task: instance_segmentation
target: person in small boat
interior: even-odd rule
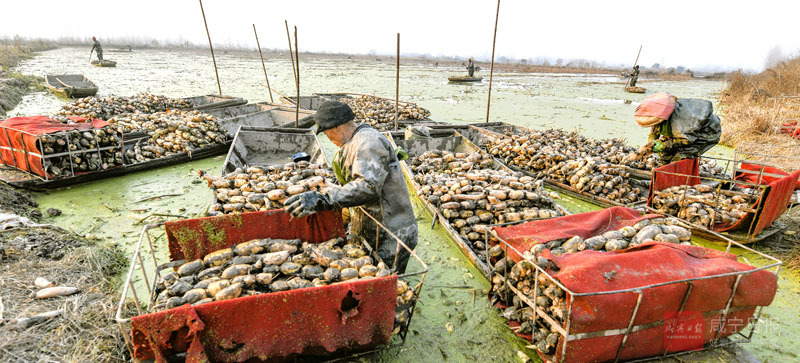
[[[630,75],[630,81],[629,86],[631,87],[635,87],[638,79],[639,73],[639,65],[637,65],[633,67],[633,71]]]
[[[103,52],[101,44],[97,41],[96,37],[92,37],[93,44],[92,48],[90,52],[90,59],[91,57],[92,52],[96,52],[99,61],[102,62],[103,60]]]
[[[720,119],[713,112],[713,106],[710,101],[699,99],[679,99],[665,92],[660,92],[650,96],[641,102],[634,112],[635,120],[640,127],[652,127],[645,148],[651,148],[659,157],[659,164],[664,165],[684,159],[697,158],[713,147],[720,141],[721,129]]]
[[[285,210],[295,217],[304,217],[320,211],[350,208],[350,232],[360,236],[375,249],[384,262],[391,267],[397,257],[396,271],[401,274],[405,271],[410,255],[402,246],[396,254],[397,242],[384,229],[378,230],[378,225],[357,206],[360,206],[412,250],[417,244],[417,225],[403,173],[400,166],[398,154],[387,138],[367,124],[356,124],[354,112],[348,105],[337,101],[325,101],[315,115],[318,133],[323,132],[339,148],[332,161],[333,172],[342,186],[330,186],[323,190],[305,192],[288,198],[284,204]]]
[[[475,67],[474,62],[473,64],[472,58],[468,58],[468,62],[466,66],[464,67],[467,69],[469,78],[473,78],[474,77]]]

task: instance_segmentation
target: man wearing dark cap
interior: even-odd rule
[[[91,54],[96,51],[97,56],[99,61],[102,62],[103,60],[103,52],[101,44],[96,40],[96,37],[92,36],[93,46],[90,52],[90,57],[91,59]]]
[[[285,210],[296,217],[303,217],[322,210],[329,210],[360,206],[412,249],[417,245],[417,225],[406,184],[396,153],[388,139],[366,124],[357,125],[354,121],[355,115],[348,105],[335,101],[327,101],[321,105],[315,116],[318,128],[317,132],[323,132],[339,148],[332,163],[335,174],[342,186],[332,186],[323,191],[311,191],[296,195],[285,201]],[[388,266],[392,266],[397,257],[396,272],[404,273],[410,254],[401,246],[396,257],[397,243],[384,230],[380,230],[376,247],[376,223],[359,209],[354,208],[351,212],[351,232],[364,237]]]

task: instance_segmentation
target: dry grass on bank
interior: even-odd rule
[[[119,249],[100,243],[92,243],[56,227],[35,227],[31,228],[16,228],[0,232],[0,298],[2,302],[0,326],[0,362],[106,362],[127,361],[127,351],[118,326],[113,320],[118,283],[117,279],[126,262]],[[31,297],[38,289],[33,286],[35,277],[44,277],[60,286],[70,286],[79,288],[80,292],[71,296],[37,299]],[[23,329],[17,325],[15,319],[61,309],[62,315]]]
[[[780,133],[780,126],[784,122],[800,118],[800,57],[784,62],[759,74],[751,75],[736,73],[732,76],[728,89],[724,91],[720,99],[723,109],[723,131],[721,143],[735,148],[744,143],[753,143],[762,147],[762,152],[772,147],[781,147],[782,152],[794,154],[788,156],[800,157],[800,141],[791,139],[788,135]],[[790,168],[791,164],[781,163],[783,167]],[[799,167],[795,161],[794,169]]]

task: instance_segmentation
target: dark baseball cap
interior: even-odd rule
[[[326,101],[320,106],[315,115],[315,120],[318,127],[316,132],[319,133],[346,123],[354,119],[355,117],[354,113],[350,107],[346,104],[338,101]]]

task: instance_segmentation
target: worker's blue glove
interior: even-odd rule
[[[301,218],[326,209],[333,209],[333,204],[329,196],[316,191],[310,191],[295,195],[287,199],[284,203],[284,210],[289,213],[294,217]]]

